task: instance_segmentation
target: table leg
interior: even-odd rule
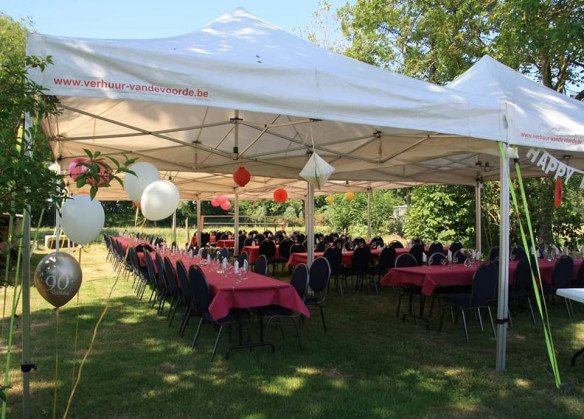
[[[575,366],[576,358],[583,353],[584,353],[584,347],[578,351],[571,359],[571,365],[574,366]]]

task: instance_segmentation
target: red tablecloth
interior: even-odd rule
[[[249,246],[245,246],[240,250],[242,251],[246,251],[248,255],[248,262],[249,264],[253,264],[257,259],[260,255],[259,250],[259,245],[251,245]],[[276,249],[275,258],[278,259],[280,258],[279,251],[279,245],[276,245]]]
[[[452,267],[439,265],[402,268],[393,268],[381,279],[381,285],[385,286],[418,285],[422,287],[422,293],[426,295],[431,295],[439,287],[471,285],[473,276],[479,265],[469,267],[465,267],[464,264],[454,264]],[[542,281],[545,283],[551,283],[553,269],[556,261],[550,261],[543,259],[539,259],[539,264]],[[517,269],[518,262],[512,260],[509,267],[509,277],[510,283],[513,283],[515,273]],[[583,260],[574,260],[574,280]]]
[[[231,308],[250,308],[271,305],[278,305],[299,312],[305,316],[310,317],[309,311],[292,286],[288,283],[273,279],[250,271],[245,280],[232,272],[226,275],[217,273],[215,268],[208,265],[197,257],[192,258],[187,255],[180,258],[188,269],[193,264],[199,264],[206,276],[212,296],[212,301],[208,311],[215,320],[226,316]],[[167,254],[174,264],[180,257],[172,254]],[[150,254],[154,258],[154,251]],[[143,261],[143,254],[141,260]]]
[[[133,247],[135,247],[139,245],[148,245],[149,247],[153,247],[148,242],[143,240],[139,240],[133,237],[129,237],[117,236],[116,237],[112,237],[112,240],[114,240],[121,245],[122,249],[122,253],[125,254],[129,245]]]
[[[216,247],[223,248],[233,248],[235,245],[235,240],[233,239],[224,239],[226,240],[221,240],[217,241],[216,246]]]
[[[290,256],[287,264],[291,267],[303,263],[307,263],[308,256],[308,252],[301,252],[299,253],[292,253]],[[354,251],[342,251],[342,257],[341,264],[349,266],[351,265],[351,261]],[[374,258],[378,258],[381,253],[382,249],[380,248],[371,250],[371,254]],[[315,252],[314,257],[315,259],[319,257],[324,256],[324,252]]]

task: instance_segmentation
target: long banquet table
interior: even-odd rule
[[[298,265],[298,264],[307,263],[308,257],[308,253],[306,252],[291,253],[287,263],[291,267]],[[341,264],[347,266],[351,265],[352,258],[354,251],[347,251],[343,250]],[[371,250],[371,254],[374,258],[378,258],[381,253],[382,249],[379,248]],[[315,259],[319,257],[324,256],[324,252],[314,252],[314,257]]]
[[[442,287],[471,285],[474,274],[480,265],[477,264],[467,267],[462,264],[455,264],[451,266],[432,265],[434,266],[423,266],[400,268],[392,268],[381,280],[381,286],[392,286],[415,285],[423,287],[421,290],[424,295],[432,295],[436,289]],[[549,261],[545,259],[538,260],[542,281],[545,283],[551,283],[553,269],[556,261]],[[509,265],[509,278],[511,284],[513,282],[518,263],[517,261],[511,261]],[[574,280],[583,260],[574,260]]]
[[[191,257],[187,254],[180,254],[168,252],[161,252],[162,257],[168,256],[173,264],[181,259],[187,269],[192,265],[198,264],[206,275],[212,297],[212,301],[209,307],[209,312],[215,320],[226,316],[231,308],[250,308],[273,305],[277,305],[291,309],[310,318],[310,312],[298,295],[292,285],[251,271],[247,272],[246,276],[234,274],[232,266],[227,274],[217,272],[217,265],[213,264],[209,265],[206,260],[201,260],[198,256]],[[138,257],[143,261],[144,255],[142,254]],[[151,257],[156,257],[152,251]]]
[[[248,260],[249,264],[253,264],[257,259],[260,255],[259,250],[259,245],[247,245],[249,246],[245,246],[241,249],[242,253],[243,251],[247,252],[248,256]],[[276,249],[275,258],[279,259],[280,255],[279,254],[279,245],[276,245]]]

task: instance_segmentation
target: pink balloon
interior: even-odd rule
[[[216,199],[218,200],[216,201],[220,203],[218,204],[224,204],[222,203],[227,202],[227,197],[224,195],[218,195]]]
[[[214,207],[219,207],[221,204],[218,202],[217,197],[213,197],[211,201],[211,205]]]
[[[231,203],[227,200],[224,202],[220,204],[222,210],[228,211],[231,207]]]

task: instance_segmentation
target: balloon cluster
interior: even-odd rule
[[[226,211],[230,210],[232,205],[225,195],[216,195],[218,196],[213,196],[211,200],[211,205],[214,207],[220,207],[222,210]]]
[[[160,174],[157,168],[152,164],[145,162],[138,162],[128,168],[136,174],[127,174],[124,180],[124,189],[132,201],[140,208],[145,218],[155,221],[166,218],[173,214],[179,204],[180,196],[178,189],[172,182],[160,179]]]

